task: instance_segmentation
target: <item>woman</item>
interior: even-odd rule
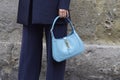
[[[59,63],[53,60],[52,55],[51,42],[51,38],[50,31],[51,25],[55,17],[59,15],[61,18],[57,23],[55,28],[54,31],[56,38],[58,38],[62,37],[66,35],[67,27],[66,27],[67,25],[65,21],[64,20],[65,17],[67,17],[69,12],[68,13],[69,8],[70,0],[32,0],[19,0],[18,16],[17,21],[19,23],[23,24],[23,28],[22,43],[21,50],[19,67],[19,71],[18,80],[39,80],[39,77],[41,69],[42,51],[42,44],[43,32],[45,31],[46,42],[47,50],[47,67],[46,80],[64,80],[65,65],[65,61]]]

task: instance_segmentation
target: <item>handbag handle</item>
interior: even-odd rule
[[[54,20],[50,31],[51,33],[51,35],[54,39],[55,37],[53,31],[53,30],[55,26],[55,24],[60,17],[61,16],[57,16]],[[70,28],[71,26],[72,32],[70,34],[74,32],[75,32],[74,26],[73,25],[70,19],[68,17],[64,19],[68,21],[65,22],[69,21],[67,22],[70,23]]]

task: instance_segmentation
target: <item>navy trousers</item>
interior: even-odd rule
[[[61,62],[57,62],[53,60],[52,56],[51,39],[50,31],[51,25],[34,24],[32,25],[27,25],[29,26],[23,25],[23,30],[22,41],[20,57],[19,68],[18,76],[18,80],[39,80],[39,77],[41,69],[42,51],[43,45],[42,47],[43,41],[42,42],[43,37],[43,32],[45,32],[46,43],[47,53],[47,65],[46,80],[64,80],[65,66],[66,61]],[[57,24],[54,30],[55,36],[56,38],[60,38],[66,35],[67,33],[67,28],[65,24],[64,25],[62,24]]]

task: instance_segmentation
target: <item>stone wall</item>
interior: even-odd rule
[[[120,0],[71,0],[70,13],[71,11],[71,18],[75,26],[77,31],[83,40],[84,40],[86,49],[84,53],[71,59],[67,61],[65,80],[120,80],[120,45],[120,16]],[[16,24],[17,9],[18,4],[18,0],[0,0],[0,80],[17,80],[18,68],[19,55],[20,51],[21,39],[22,28],[20,24]],[[40,80],[45,80],[46,62],[46,49],[44,44],[43,66],[42,71],[41,77],[40,75]]]
[[[71,16],[75,24],[75,26],[79,29],[77,29],[80,34],[85,41],[89,43],[102,44],[107,44],[105,45],[111,44],[115,44],[115,45],[120,43],[120,22],[119,24],[120,20],[120,0],[76,0],[72,0],[71,9]]]

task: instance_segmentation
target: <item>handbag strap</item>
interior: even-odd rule
[[[54,28],[57,21],[60,17],[61,16],[57,16],[54,20],[50,31],[51,33],[51,35],[54,39],[55,37],[53,31]],[[74,32],[75,30],[73,25],[71,21],[68,17],[64,18],[68,21],[65,21],[69,23],[72,30],[72,32],[70,34]]]

